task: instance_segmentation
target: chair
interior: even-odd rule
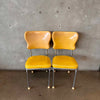
[[[71,70],[75,70],[75,73],[73,83],[72,89],[74,90],[75,88],[74,89],[76,77],[78,66],[78,65],[74,57],[72,57],[73,55],[73,51],[75,48],[75,43],[77,42],[78,38],[78,33],[76,32],[53,32],[52,36],[53,44],[53,49],[57,49],[55,50],[60,49],[64,49],[71,50],[71,56],[59,55],[53,57],[52,65],[53,71],[53,83],[52,88],[56,88],[54,86],[54,71],[57,70],[69,70],[67,71]]]
[[[27,77],[27,82],[28,90],[30,90],[29,82],[28,77],[28,71],[31,70],[32,70],[33,73],[33,70],[48,70],[49,74],[48,75],[48,88],[50,88],[50,76],[51,62],[49,57],[44,55],[40,55],[32,56],[32,49],[47,49],[47,56],[48,54],[48,50],[50,46],[49,47],[49,43],[51,38],[51,33],[48,31],[27,31],[26,33],[25,31],[24,37],[27,43],[27,49],[29,49],[31,54],[31,55],[27,60],[25,64],[25,66]]]

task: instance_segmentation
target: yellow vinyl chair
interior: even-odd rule
[[[53,81],[52,88],[56,88],[54,86],[54,71],[58,69],[59,70],[69,70],[67,71],[71,70],[75,70],[75,76],[74,77],[72,89],[74,90],[75,88],[74,89],[76,77],[78,67],[78,63],[76,61],[74,57],[72,57],[73,55],[73,51],[75,48],[75,43],[77,42],[78,38],[78,33],[76,32],[53,32],[52,36],[53,44],[53,49],[57,49],[55,50],[60,49],[64,49],[71,50],[71,56],[59,55],[53,57],[52,65],[53,71]]]
[[[33,70],[31,71],[36,70],[47,70],[49,71],[48,80],[48,88],[50,88],[50,76],[51,62],[49,57],[44,55],[42,55],[32,56],[32,52],[31,49],[47,49],[47,56],[48,54],[48,50],[50,46],[49,43],[51,39],[51,33],[48,31],[27,31],[26,33],[25,31],[24,37],[27,43],[27,49],[29,49],[31,54],[31,55],[27,60],[25,64],[25,67],[27,76],[27,80],[28,90],[30,90],[29,82],[28,77],[28,70]]]

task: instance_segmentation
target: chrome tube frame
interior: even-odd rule
[[[74,70],[75,72],[73,83],[72,88],[73,90],[75,86],[76,77],[78,69],[68,69],[56,68],[52,68],[53,72],[53,76],[52,79],[53,79],[52,83],[52,87],[56,87],[54,85],[54,70],[69,70],[67,71],[71,70]],[[71,50],[71,56],[73,56],[73,50]],[[56,52],[56,54],[57,54],[57,53]]]
[[[43,69],[39,68],[41,69],[26,69],[26,73],[27,81],[27,86],[30,90],[29,78],[28,73],[29,70],[48,70],[48,87],[50,87],[50,74],[51,68],[41,68]],[[32,57],[32,50],[30,48],[30,54]],[[47,51],[47,57],[48,55],[48,49]]]

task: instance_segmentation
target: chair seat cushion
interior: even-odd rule
[[[61,55],[59,56],[55,56],[53,59],[53,63],[52,64],[53,68],[66,69],[77,69],[78,67],[78,65],[75,59],[75,58],[69,56],[65,56]]]
[[[47,68],[50,68],[51,66],[50,58],[47,56],[41,55],[37,55],[39,56],[32,56],[28,58],[25,64],[25,68],[28,69],[40,69],[45,68],[43,69]]]

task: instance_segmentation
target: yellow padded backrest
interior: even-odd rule
[[[51,33],[48,31],[27,31],[26,33],[25,31],[24,37],[27,43],[27,48],[30,49],[49,49],[49,44],[51,37]]]
[[[53,42],[53,48],[56,49],[63,49],[74,50],[75,48],[75,43],[77,42],[78,38],[78,33],[76,32],[53,32],[52,36]]]

